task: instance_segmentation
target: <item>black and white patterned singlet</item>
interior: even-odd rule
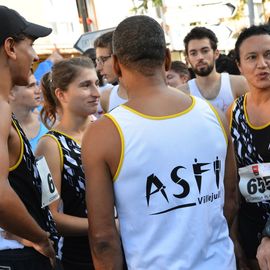
[[[270,163],[270,123],[267,124],[261,127],[255,127],[249,122],[245,104],[246,104],[246,95],[240,97],[235,101],[232,112],[231,133],[234,145],[237,164],[238,168],[242,168],[251,165],[255,164]],[[261,232],[270,214],[270,201],[266,200],[258,202],[247,202],[241,193],[241,204],[239,216],[240,227],[242,226],[243,235],[250,239],[246,243],[250,256],[255,258],[256,254],[256,251],[259,241],[256,240]],[[270,189],[270,185],[267,186],[267,183],[261,183],[259,180],[256,184],[257,186],[264,185],[264,188]]]
[[[62,179],[61,184],[61,198],[63,202],[63,212],[68,215],[87,218],[87,214],[85,198],[85,178],[81,160],[81,147],[75,139],[65,134],[55,130],[51,130],[44,136],[49,136],[57,142],[60,154],[62,171],[61,176]],[[88,262],[92,265],[92,261],[90,257],[90,252],[88,238],[87,236],[78,236],[74,237],[64,237],[64,240],[62,250],[62,259],[65,260],[81,262]]]
[[[12,115],[12,124],[16,130],[20,138],[21,144],[21,154],[20,159],[14,167],[10,168],[9,176],[8,177],[10,184],[20,198],[31,215],[40,226],[44,230],[50,232],[50,238],[54,241],[55,247],[57,247],[59,238],[54,220],[48,207],[41,208],[41,180],[36,164],[35,156],[32,152],[30,144],[14,115]]]

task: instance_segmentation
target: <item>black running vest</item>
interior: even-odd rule
[[[87,218],[87,214],[85,198],[85,178],[81,160],[81,146],[71,137],[55,130],[51,130],[44,136],[50,136],[57,142],[59,149],[61,160],[61,166],[62,170],[61,177],[61,198],[63,202],[63,212],[68,215],[85,218]],[[62,250],[62,258],[70,261],[87,262],[92,263],[90,256],[90,251],[88,237],[86,236],[65,236],[64,238]]]
[[[12,124],[16,130],[20,138],[21,144],[21,153],[19,162],[14,167],[10,168],[8,179],[10,184],[22,201],[30,214],[32,216],[42,229],[50,233],[50,238],[54,241],[55,247],[57,247],[58,241],[58,235],[55,224],[50,211],[48,207],[41,208],[41,181],[37,167],[34,155],[32,152],[30,144],[14,115],[12,115]]]
[[[235,102],[232,112],[231,133],[234,145],[235,152],[237,163],[238,168],[244,167],[250,165],[260,163],[265,163],[270,162],[270,124],[263,128],[257,128],[255,129],[250,126],[246,118],[245,109],[245,96],[240,96]],[[248,203],[241,195],[241,213],[251,220],[255,221],[263,225],[266,221],[269,215],[270,211],[270,201],[266,201],[255,203]]]

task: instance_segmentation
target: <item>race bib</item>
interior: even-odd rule
[[[270,199],[270,163],[263,163],[261,164],[255,164],[244,167],[238,170],[240,178],[239,186],[241,194],[245,197],[246,201],[252,203],[262,202]]]
[[[38,158],[36,162],[37,163],[37,167],[40,175],[42,184],[41,183],[42,197],[42,203],[41,207],[43,208],[43,207],[47,206],[56,200],[60,197],[56,188],[46,161],[45,157],[43,156],[39,158]]]

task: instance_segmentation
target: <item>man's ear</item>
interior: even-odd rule
[[[117,76],[117,77],[121,77],[122,75],[121,68],[119,64],[119,62],[117,56],[113,55],[112,54],[113,60],[113,69],[115,73]]]
[[[169,49],[167,47],[166,51],[165,60],[165,71],[168,71],[170,69],[171,65],[171,54]]]
[[[185,53],[185,57],[184,55],[186,65],[189,67],[190,67],[190,64],[188,55]]]
[[[214,52],[215,56],[215,60],[217,60],[220,54],[220,52],[217,48]]]
[[[5,39],[3,46],[4,50],[9,58],[12,58],[10,59],[16,60],[17,56],[16,58],[15,45],[16,43],[12,37],[7,37],[9,38]]]

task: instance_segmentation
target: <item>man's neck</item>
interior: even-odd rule
[[[203,97],[207,99],[214,99],[219,93],[221,85],[221,74],[216,72],[214,69],[209,75],[204,77],[196,75],[196,77],[195,81],[198,88]]]
[[[0,95],[1,95],[3,99],[7,100],[9,99],[9,95],[11,90],[13,86],[13,84],[11,74],[9,69],[1,64],[0,65],[1,78],[0,83]],[[0,61],[1,63],[1,58]]]
[[[127,93],[125,89],[120,82],[119,85],[117,93],[120,98],[124,99],[128,99]]]

